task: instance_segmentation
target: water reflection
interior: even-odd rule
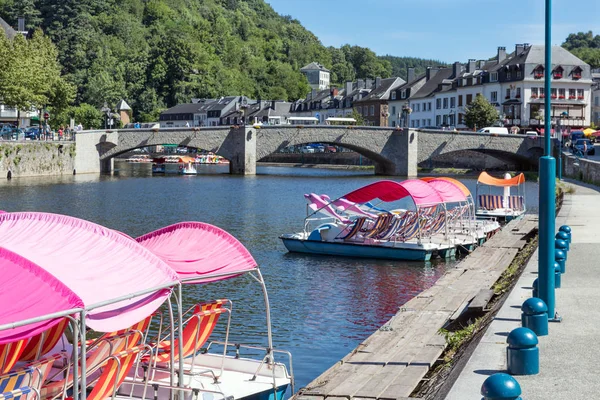
[[[87,219],[136,236],[172,223],[188,220],[204,221],[221,227],[237,237],[251,252],[260,265],[268,287],[272,307],[273,331],[276,347],[292,350],[298,387],[305,385],[345,355],[391,317],[401,305],[423,290],[431,286],[452,263],[441,262],[417,263],[326,257],[288,254],[278,238],[281,234],[300,230],[306,211],[304,193],[325,193],[335,197],[382,178],[373,176],[371,171],[326,170],[294,168],[259,167],[257,177],[227,176],[228,166],[211,165],[199,176],[152,176],[149,164],[117,164],[118,172],[112,176],[81,175],[59,177],[21,178],[0,182],[0,208],[9,211],[31,210],[61,213]],[[225,297],[234,301],[231,340],[266,346],[265,315],[260,286],[248,278],[241,277],[216,284],[186,287],[185,306],[201,300]],[[537,184],[526,183],[528,209],[537,209]],[[474,193],[476,183],[474,179],[461,179]]]

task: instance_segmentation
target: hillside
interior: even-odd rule
[[[594,37],[592,30],[586,33],[582,32],[575,34],[570,34],[561,46],[570,51],[575,55],[587,63],[593,68],[600,68],[600,35],[595,35]]]
[[[155,120],[160,110],[178,103],[187,102],[193,97],[213,97],[240,94],[254,98],[294,100],[305,96],[310,89],[298,69],[315,60],[332,70],[332,82],[338,84],[358,78],[391,76],[396,69],[398,74],[403,75],[402,59],[379,58],[369,49],[348,45],[337,48],[323,46],[318,38],[291,17],[280,15],[262,0],[0,0],[0,16],[15,27],[18,15],[25,15],[28,29],[41,27],[57,46],[64,75],[78,88],[76,102],[100,107],[105,103],[113,107],[120,98],[126,99],[134,110],[134,116],[139,120]]]
[[[398,76],[406,80],[407,78],[407,68],[414,67],[415,69],[416,76],[424,72],[428,66],[447,66],[447,64],[441,61],[437,60],[431,60],[412,57],[400,57],[388,55],[383,56],[379,56],[380,59],[385,60],[390,62],[392,67],[392,76]]]

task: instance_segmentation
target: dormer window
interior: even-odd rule
[[[498,73],[496,72],[492,72],[490,75],[490,82],[497,82],[498,80]]]
[[[544,77],[544,67],[540,65],[534,69],[534,78],[536,79],[540,79]]]
[[[406,91],[407,90],[402,90],[401,93],[401,99],[405,99],[407,94]]]
[[[582,69],[579,67],[577,67],[573,69],[572,74],[572,78],[575,79],[581,79],[582,77]]]
[[[396,100],[396,92],[394,91],[392,91],[391,98],[391,100]]]
[[[556,79],[562,79],[564,70],[560,65],[553,70],[553,78]]]

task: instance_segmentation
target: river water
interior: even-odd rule
[[[304,386],[349,352],[395,314],[399,307],[432,284],[457,261],[403,262],[326,257],[287,253],[277,236],[301,230],[306,212],[304,193],[323,193],[336,197],[381,178],[365,172],[276,167],[258,167],[258,175],[247,177],[227,175],[228,165],[200,166],[201,176],[152,176],[149,164],[130,164],[117,162],[115,175],[109,176],[85,175],[59,177],[21,178],[0,182],[0,209],[8,211],[41,211],[65,214],[89,220],[126,233],[134,237],[176,222],[194,220],[214,224],[233,234],[249,249],[259,264],[267,285],[270,298],[275,346],[293,352],[297,388]],[[259,285],[246,276],[220,283],[186,288],[184,303],[188,306],[197,301],[226,297],[234,302],[231,337],[236,342],[265,345],[264,306]],[[537,212],[537,183],[526,183],[527,209]],[[475,179],[460,179],[475,193]]]

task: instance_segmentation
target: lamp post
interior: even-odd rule
[[[404,127],[407,128],[408,128],[408,120],[409,116],[412,112],[412,110],[410,107],[408,102],[407,102],[403,105],[402,109],[404,116]]]
[[[544,141],[545,155],[540,158],[539,199],[539,252],[538,269],[539,297],[547,304],[549,319],[556,321],[560,320],[555,311],[554,274],[554,243],[555,221],[555,194],[556,162],[551,153],[551,117],[551,96],[552,46],[551,40],[552,0],[545,0],[545,116],[545,122]]]

